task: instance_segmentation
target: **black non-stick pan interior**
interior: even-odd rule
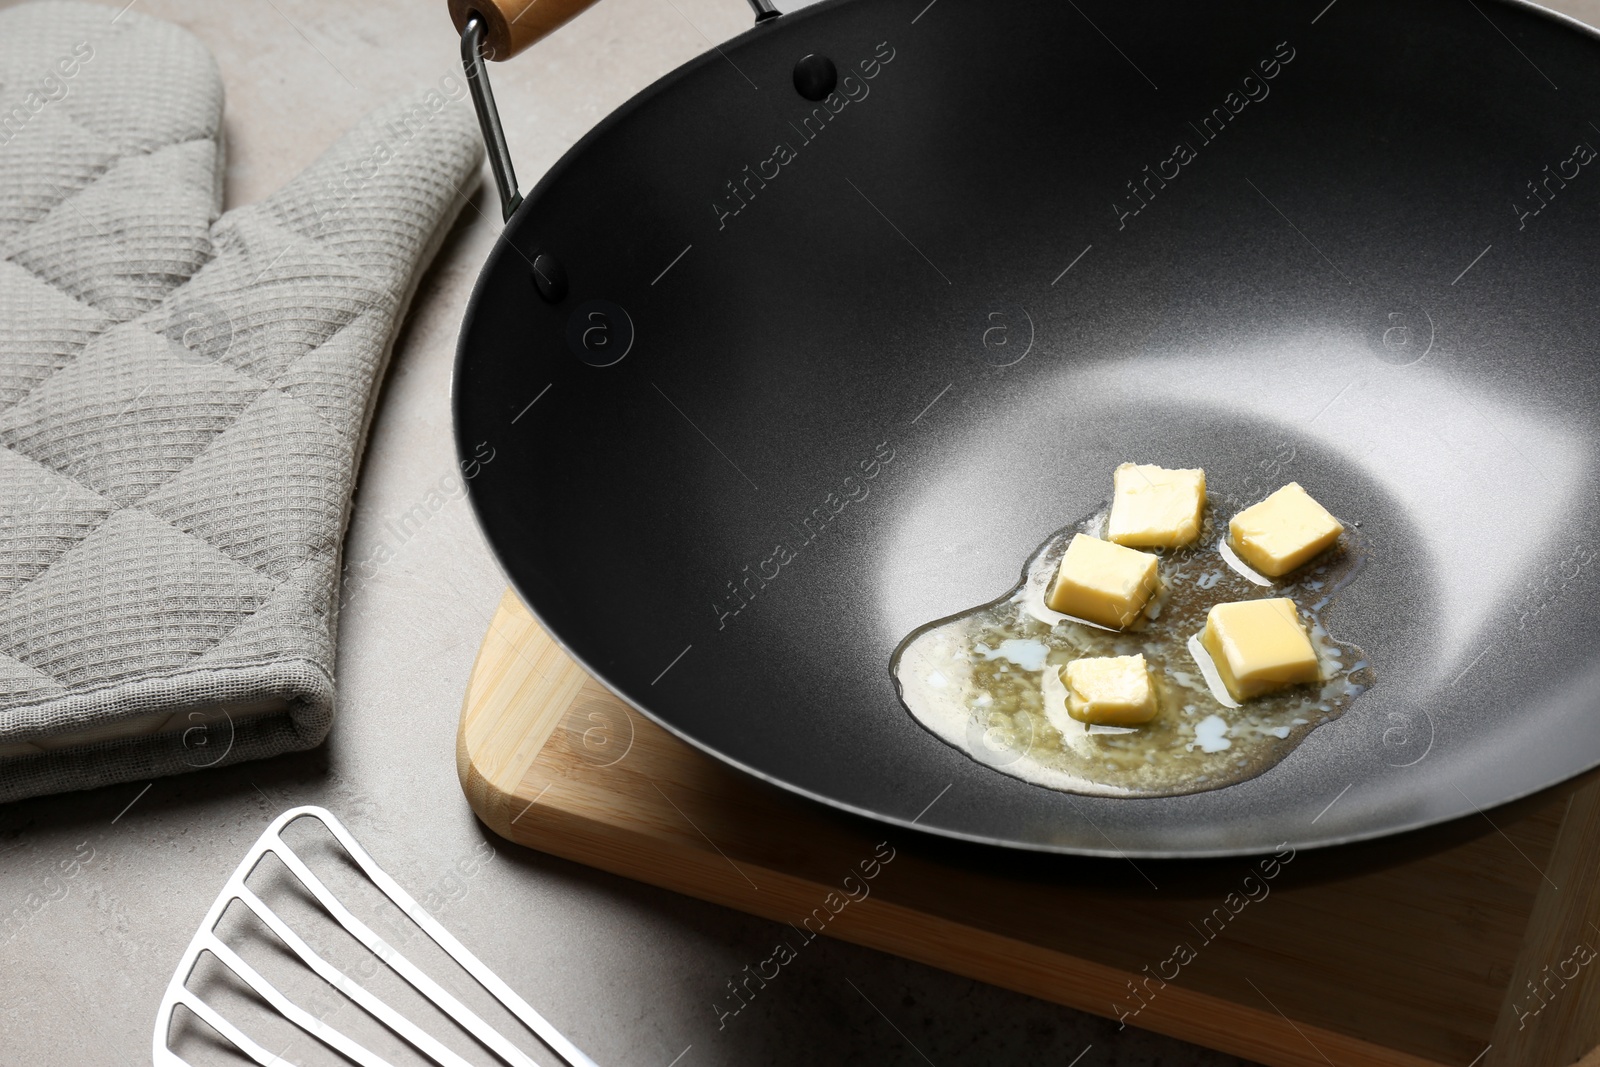
[[[484,529],[517,589],[554,635],[603,681],[677,734],[756,774],[836,806],[947,835],[1040,850],[1131,856],[1221,855],[1368,838],[1473,812],[1544,787],[1600,762],[1596,476],[1600,135],[1600,49],[1589,32],[1531,6],[1485,1],[1158,3],[838,0],[769,22],[672,73],[605,121],[536,186],[486,266],[463,327],[454,400],[462,456],[493,448],[469,488]],[[1226,789],[1156,800],[1089,798],[1033,786],[979,763],[925,731],[898,703],[888,661],[907,632],[1003,593],[1047,535],[1104,504],[1115,464],[1129,460],[1205,468],[1212,491],[1250,498],[1295,479],[1360,529],[1371,558],[1326,616],[1336,635],[1368,651],[1377,682],[1353,707],[1260,777]],[[833,61],[839,91],[820,105],[797,93],[792,71],[807,54]],[[564,269],[569,289],[558,303],[540,296],[529,264],[542,253]]]

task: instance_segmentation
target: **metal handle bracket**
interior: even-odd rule
[[[481,18],[475,14],[468,19],[461,35],[461,52],[464,71],[500,197],[504,221],[508,221],[522,201],[504,132],[488,77],[484,53],[485,26]]]
[[[461,54],[464,71],[501,201],[503,220],[508,221],[522,202],[509,150],[488,77],[486,59],[494,57],[485,55],[487,28],[482,17],[474,11],[467,19],[461,30]],[[759,24],[783,14],[769,0],[748,0]]]

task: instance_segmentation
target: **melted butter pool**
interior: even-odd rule
[[[1104,536],[1105,511],[1053,534],[1028,561],[1022,582],[1003,598],[914,630],[898,647],[890,666],[902,701],[917,720],[942,739],[991,767],[1036,784],[1087,795],[1150,797],[1181,795],[1232,785],[1260,774],[1287,756],[1314,728],[1340,716],[1373,681],[1362,650],[1331,637],[1322,617],[1338,591],[1365,563],[1358,532],[1348,524],[1338,543],[1315,561],[1275,582],[1251,571],[1224,549],[1225,524],[1215,522],[1208,504],[1200,538],[1188,548],[1159,550],[1161,587],[1141,620],[1121,633],[1046,608],[1045,597],[1067,544],[1075,533]],[[1237,704],[1228,696],[1198,640],[1210,608],[1219,602],[1289,596],[1306,619],[1324,680]],[[1162,710],[1152,722],[1133,728],[1088,726],[1068,717],[1060,667],[1083,656],[1121,656],[1143,653],[1155,684]]]

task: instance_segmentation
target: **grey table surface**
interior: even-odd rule
[[[436,914],[455,934],[601,1064],[645,1067],[833,1063],[1223,1065],[1243,1062],[847,944],[819,941],[739,1016],[717,1020],[728,978],[767,956],[783,927],[515,847],[487,834],[468,809],[455,778],[454,739],[461,697],[477,646],[505,584],[462,497],[452,452],[447,394],[456,333],[472,283],[498,232],[488,170],[419,290],[382,393],[357,491],[345,558],[371,577],[352,591],[339,623],[339,719],[324,747],[301,756],[8,805],[0,817],[0,1064],[132,1064],[146,1061],[157,1003],[182,950],[233,867],[275,814],[299,803],[331,808],[400,883],[437,901]],[[457,45],[441,1],[133,0],[139,11],[187,26],[215,53],[227,88],[227,207],[259,200],[300,170],[366,111],[393,94],[457,73]],[[524,189],[601,117],[660,75],[747,27],[750,14],[742,0],[606,0],[517,62],[494,68],[494,82]],[[1600,22],[1600,0],[1566,0],[1555,7],[1591,23]],[[287,1059],[316,1061],[305,1041]],[[108,0],[108,20],[127,1]]]

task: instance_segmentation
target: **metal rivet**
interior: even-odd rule
[[[838,82],[837,70],[832,60],[825,56],[809,53],[796,63],[793,74],[794,86],[801,96],[811,101],[820,101],[833,92]]]
[[[561,263],[548,253],[540,253],[535,256],[532,266],[532,272],[536,288],[543,299],[550,303],[558,303],[563,300],[568,290],[568,282],[566,272]]]

